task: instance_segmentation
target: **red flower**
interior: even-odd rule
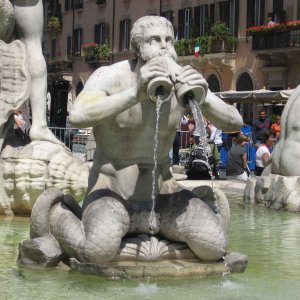
[[[300,27],[300,20],[295,20],[297,21],[292,21],[284,23],[278,23],[273,25],[257,26],[248,27],[247,29],[247,33],[250,34],[262,32],[282,31],[286,31],[288,29],[292,29]]]
[[[84,49],[97,47],[99,45],[97,43],[93,42],[88,42],[90,43],[83,44],[82,48]]]

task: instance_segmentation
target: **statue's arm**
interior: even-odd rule
[[[87,82],[83,90],[77,98],[71,110],[70,119],[71,124],[79,128],[86,127],[91,127],[100,124],[103,120],[107,120],[114,117],[138,103],[148,98],[147,93],[147,87],[150,80],[156,77],[163,76],[167,77],[169,75],[156,60],[151,60],[134,73],[128,68],[128,64],[125,62],[122,64],[104,68],[101,68],[94,72]]]
[[[115,116],[133,106],[138,102],[137,95],[137,90],[136,83],[133,82],[130,87],[120,90],[113,86],[115,84],[108,72],[105,72],[106,76],[99,74],[93,74],[87,82],[83,90],[76,99],[71,110],[70,117],[70,121],[73,126],[80,128],[87,127],[91,127],[101,123],[103,121]]]
[[[210,90],[208,90],[206,98],[201,104],[201,108],[202,112],[211,123],[218,128],[226,132],[235,131],[239,130],[243,125],[243,121],[241,116],[235,107],[226,103],[218,97],[213,94]]]
[[[100,123],[104,120],[113,117],[126,110],[137,103],[136,98],[136,88],[130,88],[126,90],[116,94],[111,95],[107,95],[106,91],[98,90],[83,90],[77,98],[72,108],[70,115],[70,121],[73,126],[80,128],[87,127],[91,127],[96,125]]]

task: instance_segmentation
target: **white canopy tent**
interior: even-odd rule
[[[263,104],[286,103],[289,98],[295,89],[293,89],[274,91],[262,89],[261,90],[245,91],[236,91],[230,90],[232,91],[221,92],[215,93],[218,97],[222,99],[226,102],[235,103],[244,103]]]

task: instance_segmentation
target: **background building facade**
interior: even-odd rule
[[[143,15],[161,15],[172,21],[179,47],[188,48],[180,53],[178,61],[181,65],[189,64],[201,72],[208,82],[211,90],[215,92],[231,90],[243,91],[261,89],[279,90],[297,87],[300,81],[300,26],[297,22],[300,18],[300,0],[159,0],[54,0],[49,2],[46,18],[48,20],[47,37],[45,41],[47,51],[49,82],[48,87],[52,94],[51,103],[52,120],[56,119],[52,125],[64,125],[68,108],[82,89],[87,79],[96,68],[122,60],[134,57],[129,48],[129,36],[133,23]],[[255,113],[251,104],[240,103],[239,108],[247,122],[251,122]],[[215,29],[214,40],[206,37],[211,34],[211,28],[220,22],[224,23],[232,35],[226,40],[219,28]],[[284,24],[280,27],[271,29],[262,26],[267,25],[267,17],[270,13],[275,23]],[[193,51],[196,41],[200,42],[200,57],[195,57]],[[53,24],[56,19],[61,28],[56,28]],[[100,49],[99,45],[107,46]],[[246,30],[252,26],[252,31]]]

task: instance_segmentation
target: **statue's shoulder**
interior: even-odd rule
[[[131,62],[127,60],[119,62],[118,62],[108,66],[103,66],[94,71],[94,73],[90,76],[92,77],[110,78],[110,76],[114,76],[114,78],[119,77],[123,77],[125,74],[128,75],[128,73],[132,73],[133,71],[131,67]]]
[[[115,87],[118,82],[123,82],[133,77],[129,75],[134,73],[132,66],[132,61],[126,60],[108,66],[104,66],[99,68],[95,70],[86,83],[85,89],[95,89],[108,90],[112,87]]]

